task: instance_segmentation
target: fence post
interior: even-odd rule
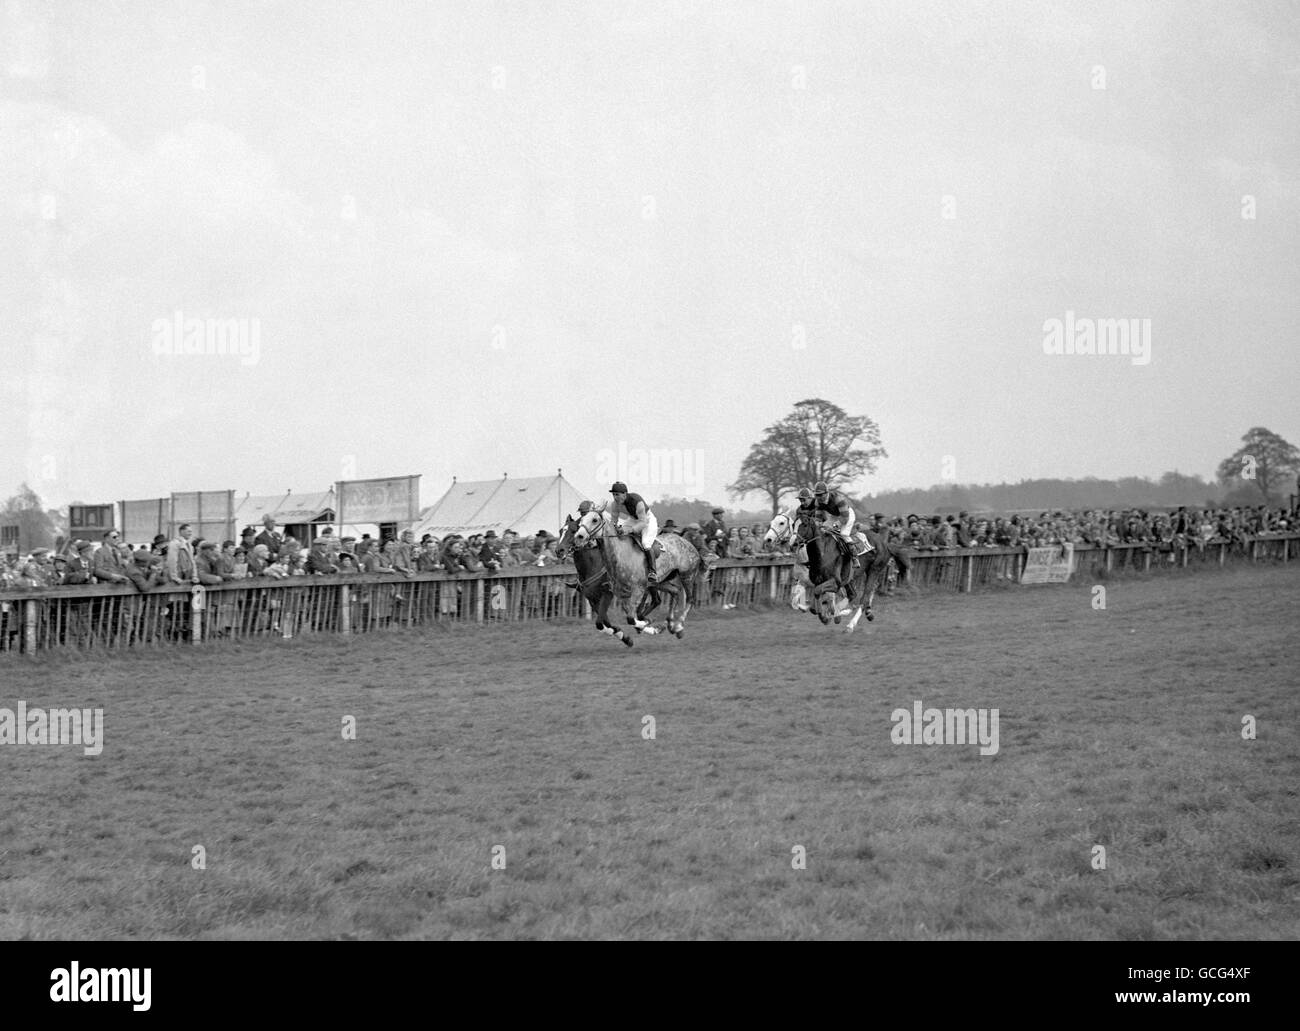
[[[1105,548],[1105,568],[1108,573],[1112,571],[1113,567],[1113,551],[1108,544]]]
[[[351,629],[350,593],[348,584],[341,584],[339,592],[339,629],[342,634],[351,634]]]
[[[37,608],[38,602],[35,598],[27,600],[24,612],[24,650],[29,654],[36,652],[37,638]]]
[[[200,587],[196,586],[192,589],[190,597],[191,619],[190,637],[192,645],[201,643],[203,638],[202,625],[206,609],[204,593]]]
[[[1251,541],[1250,556],[1252,563],[1256,563],[1258,560],[1258,555],[1257,550],[1258,540],[1253,538]]]
[[[480,623],[484,620],[484,580],[480,578],[474,581],[474,602],[475,620]]]
[[[974,559],[972,555],[968,554],[963,557],[962,580],[962,591],[965,593],[972,593]]]
[[[1144,560],[1143,573],[1149,573],[1151,565],[1151,550],[1144,551]]]

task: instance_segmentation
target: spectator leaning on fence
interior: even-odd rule
[[[233,581],[238,578],[235,571],[235,545],[233,541],[227,540],[222,543],[219,554],[215,557],[214,566],[216,572],[223,582]]]
[[[328,575],[339,572],[339,566],[332,561],[329,552],[329,541],[323,537],[318,537],[313,543],[309,554],[306,560],[306,573],[313,575]]]
[[[204,540],[199,546],[198,552],[195,558],[195,563],[198,581],[202,586],[219,586],[223,581],[220,572],[219,561],[220,554],[216,541]]]
[[[95,579],[103,583],[122,584],[129,582],[130,578],[127,574],[127,560],[123,555],[119,547],[119,534],[113,529],[102,534],[100,547],[95,551],[92,561],[92,569]]]

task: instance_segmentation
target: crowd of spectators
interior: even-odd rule
[[[160,534],[149,544],[132,548],[114,529],[97,542],[74,540],[57,551],[38,547],[26,558],[4,557],[0,565],[0,589],[35,588],[102,583],[131,584],[142,591],[165,584],[214,585],[254,577],[277,579],[309,575],[377,573],[407,578],[416,573],[442,571],[450,574],[557,565],[556,535],[542,529],[526,537],[513,530],[439,539],[426,533],[418,542],[410,529],[382,542],[369,536],[336,536],[329,526],[308,545],[278,530],[275,520],[268,515],[261,530],[248,526],[238,542],[197,539],[184,523],[172,540]],[[889,540],[921,551],[976,547],[1034,547],[1066,543],[1101,545],[1132,544],[1178,548],[1228,542],[1240,546],[1251,536],[1288,531],[1297,525],[1297,513],[1279,507],[1181,508],[1168,512],[1125,510],[1044,511],[1036,515],[997,516],[977,514],[886,517],[880,513],[857,520]],[[789,545],[765,545],[766,524],[727,526],[724,509],[714,507],[709,518],[678,528],[671,518],[662,525],[661,533],[678,533],[697,548],[708,566],[725,559],[789,553]]]
[[[488,571],[526,565],[543,567],[559,563],[553,546],[558,537],[543,529],[527,538],[510,529],[499,537],[492,529],[481,535],[450,535],[442,541],[426,533],[417,543],[411,530],[381,542],[370,535],[337,537],[329,526],[308,545],[280,531],[273,517],[265,518],[261,531],[245,527],[239,542],[196,539],[189,524],[181,524],[174,539],[158,534],[148,545],[130,546],[115,529],[106,532],[98,543],[75,539],[59,549],[36,548],[24,559],[6,556],[0,564],[0,588],[43,588],[101,583],[132,584],[140,591],[168,584],[214,585],[255,577],[275,579],[328,574],[384,573],[408,577],[416,573],[438,571],[453,573]]]
[[[891,519],[875,514],[869,524],[889,540],[921,550],[980,547],[1038,547],[1063,544],[1106,546],[1131,545],[1204,548],[1208,544],[1229,543],[1241,546],[1250,536],[1288,531],[1296,523],[1295,515],[1282,508],[1257,507],[1217,509],[1180,507],[1170,512],[1150,512],[1140,509],[1112,510],[1044,511],[1036,515],[993,516],[963,512],[957,515],[921,517],[913,515]]]

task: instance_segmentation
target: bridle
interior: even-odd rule
[[[617,536],[606,512],[596,512],[599,517],[599,532],[587,531],[587,540],[580,545],[575,543],[575,547],[595,547],[599,541]],[[583,529],[580,524],[578,529]]]
[[[785,530],[778,532],[769,525],[769,531],[775,534],[774,541],[779,544],[788,541],[806,544],[812,541],[816,535],[815,527],[810,535],[805,533],[805,520],[800,517],[783,516],[787,523]]]

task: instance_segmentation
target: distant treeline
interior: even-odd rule
[[[881,513],[890,516],[913,513],[925,517],[962,511],[1033,512],[1056,510],[1105,509],[1241,506],[1265,504],[1285,505],[1288,497],[1275,495],[1267,500],[1253,483],[1240,483],[1230,488],[1214,481],[1169,471],[1157,480],[1141,477],[1025,480],[1015,484],[947,485],[852,496],[859,514]],[[710,501],[661,496],[652,505],[660,524],[671,517],[680,528],[689,522],[709,520]],[[727,525],[756,522],[766,525],[771,513],[761,508],[739,507],[725,502]],[[783,508],[793,503],[793,494],[782,499]]]
[[[1254,485],[1239,485],[1230,491],[1216,482],[1169,471],[1157,480],[1140,477],[1128,477],[1112,480],[1093,478],[1075,479],[1032,479],[1013,484],[941,485],[925,489],[900,490],[864,495],[857,499],[860,511],[926,515],[961,511],[991,510],[995,512],[1087,509],[1196,507],[1220,505],[1257,505],[1268,501]],[[1275,498],[1273,503],[1282,503],[1285,498]]]

